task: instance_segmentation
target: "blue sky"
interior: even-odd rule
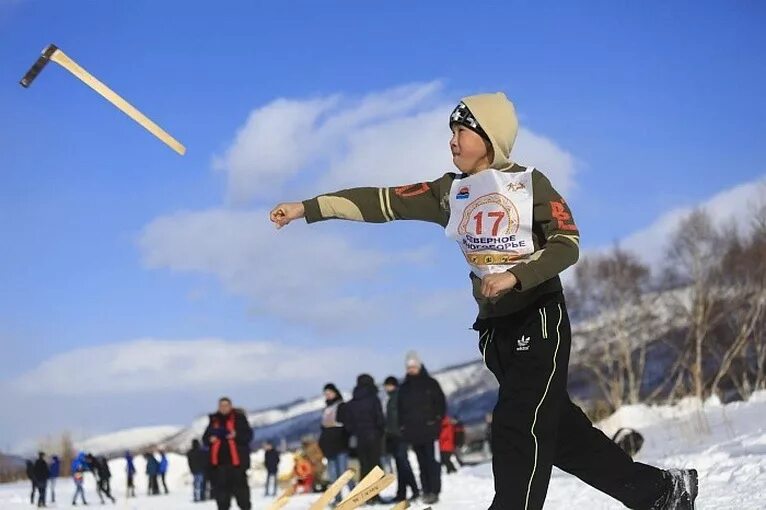
[[[747,197],[755,197],[766,172],[766,67],[766,6],[759,2],[681,2],[667,3],[587,2],[542,6],[529,2],[364,2],[226,2],[58,2],[0,0],[0,231],[4,245],[0,253],[0,404],[32,406],[42,425],[0,424],[1,449],[65,427],[85,433],[131,425],[182,422],[211,406],[217,393],[229,392],[249,407],[314,393],[327,378],[348,387],[357,371],[370,370],[379,378],[400,370],[402,353],[414,346],[436,367],[475,355],[464,263],[437,227],[425,225],[298,225],[276,235],[262,213],[277,200],[303,198],[328,186],[350,184],[388,185],[434,177],[447,170],[448,110],[464,94],[502,90],[516,103],[523,129],[517,148],[524,161],[546,170],[571,203],[587,251],[623,240],[655,263],[667,236],[667,219],[694,205],[715,206],[721,221],[746,222]],[[60,68],[51,65],[27,91],[16,83],[47,43],[52,41],[186,144],[188,155],[180,158]],[[142,356],[156,360],[139,370],[103,366],[116,357],[129,364]],[[180,375],[215,358],[216,370],[204,376]],[[234,365],[248,376],[226,367],[234,352],[253,364]],[[100,405],[120,401],[114,412],[102,413]],[[309,364],[285,365],[287,357]]]

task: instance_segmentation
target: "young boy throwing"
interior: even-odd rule
[[[501,93],[465,97],[449,116],[452,133],[450,147],[458,173],[448,173],[434,181],[393,188],[355,188],[322,195],[304,202],[279,204],[269,214],[278,229],[301,217],[309,223],[330,219],[340,219],[378,223],[396,220],[420,220],[439,224],[460,247],[471,270],[470,276],[479,312],[474,328],[479,332],[479,352],[501,386],[493,416],[492,441],[495,496],[490,510],[542,509],[553,464],[634,509],[693,509],[697,491],[696,470],[663,470],[634,461],[591,423],[582,411],[571,401],[566,389],[571,333],[559,273],[577,261],[579,253],[579,233],[569,207],[541,171],[511,162],[510,153],[519,127],[513,104]]]

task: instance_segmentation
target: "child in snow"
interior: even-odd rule
[[[314,469],[308,457],[302,453],[297,453],[294,457],[294,485],[296,493],[309,493],[313,492],[314,473]]]
[[[73,480],[75,484],[75,493],[74,493],[72,505],[76,507],[77,501],[77,496],[80,495],[83,505],[88,505],[85,499],[84,488],[84,466],[80,464],[73,472]]]
[[[501,93],[465,97],[450,115],[452,160],[459,172],[450,172],[433,181],[392,188],[355,188],[327,194],[301,202],[278,204],[269,215],[279,229],[300,217],[311,223],[331,218],[378,223],[396,220],[419,220],[439,224],[460,247],[471,270],[470,276],[479,311],[474,327],[479,333],[479,351],[500,384],[499,397],[493,414],[492,437],[495,496],[491,509],[542,509],[553,464],[634,509],[691,509],[697,493],[696,470],[662,470],[634,461],[590,423],[586,415],[570,400],[566,387],[571,334],[559,273],[576,262],[579,254],[579,233],[568,205],[541,171],[512,162],[509,157],[519,127],[513,104]]]
[[[277,496],[278,474],[278,468],[280,461],[280,454],[269,441],[263,444],[264,454],[264,466],[267,472],[267,479],[265,485],[265,496]]]
[[[448,416],[444,416],[442,420],[439,438],[439,444],[441,465],[445,467],[448,474],[455,473],[457,470],[452,462],[452,457],[454,456],[456,447],[455,442],[455,427],[452,419]]]

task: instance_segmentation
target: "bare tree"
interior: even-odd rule
[[[705,356],[711,332],[721,321],[725,313],[718,304],[718,295],[721,272],[721,263],[724,239],[720,232],[715,228],[708,214],[703,210],[696,210],[680,223],[669,244],[666,255],[668,274],[684,284],[686,291],[679,293],[673,301],[675,312],[682,317],[688,328],[686,343],[685,356],[679,366],[687,371],[691,384],[691,392],[702,401],[709,394],[705,379]]]
[[[754,379],[752,386],[754,390],[759,390],[766,389],[766,321],[761,321],[756,327],[753,337],[755,338],[753,348],[755,355],[756,363],[756,367]]]
[[[733,362],[737,359],[749,344],[755,341],[754,334],[759,323],[762,319],[766,310],[766,292],[762,289],[749,289],[740,293],[734,301],[727,317],[727,321],[734,332],[733,338],[727,338],[728,346],[720,357],[720,363],[715,371],[709,392],[716,395],[719,391],[719,385],[724,378],[732,378],[731,370]],[[750,392],[748,384],[741,384],[735,379],[735,385],[740,398],[747,398]],[[743,375],[747,376],[746,371]]]
[[[712,394],[722,394],[722,384],[727,383],[726,392],[734,390],[739,398],[747,398],[751,392],[763,385],[763,366],[766,362],[763,331],[766,314],[766,201],[759,206],[750,208],[752,225],[744,239],[733,226],[723,230],[714,227],[708,214],[698,209],[680,224],[667,253],[668,272],[680,288],[674,301],[674,310],[681,319],[688,334],[677,366],[679,371],[674,392],[678,397],[690,392],[701,400]]]
[[[766,318],[766,199],[760,205],[752,208],[752,217],[751,232],[743,241],[735,237],[729,246],[723,262],[725,273],[724,280],[728,290],[728,319],[733,339],[723,357],[721,364],[713,381],[712,391],[717,392],[720,384],[724,377],[730,380],[741,398],[746,398],[755,390],[764,388],[764,364],[766,364],[766,340],[764,333]]]
[[[650,270],[629,253],[616,247],[607,255],[591,255],[578,265],[575,273],[577,285],[575,295],[579,306],[587,307],[593,324],[588,333],[589,340],[594,346],[584,361],[584,366],[591,372],[607,403],[615,410],[624,403],[636,403],[640,401],[646,361],[646,350],[652,331],[645,326],[652,321],[653,312],[647,292]]]
[[[66,476],[70,474],[69,470],[76,453],[70,432],[66,431],[57,436],[50,436],[38,442],[38,449],[44,452],[50,456],[54,455],[58,455],[61,463],[61,475]]]
[[[579,354],[582,366],[589,371],[606,404],[613,410],[624,404],[667,393],[668,400],[694,395],[701,402],[712,394],[746,399],[756,389],[766,389],[766,199],[760,206],[749,208],[751,223],[742,236],[731,223],[727,229],[716,228],[708,214],[702,210],[694,211],[680,223],[670,240],[661,277],[661,292],[653,292],[649,282],[650,270],[627,253],[617,248],[605,255],[591,255],[583,258],[575,270],[575,288],[569,291],[581,322],[577,324],[578,333],[586,339],[588,347]],[[653,379],[653,388],[647,388],[645,382],[647,347],[658,340],[663,340],[664,361],[672,363],[661,382]],[[700,416],[699,432],[707,430],[705,420]]]

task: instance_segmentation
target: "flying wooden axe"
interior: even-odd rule
[[[42,54],[20,81],[21,86],[28,88],[37,76],[50,61],[56,62],[98,93],[154,135],[179,154],[184,155],[186,151],[185,147],[168,133],[141,112],[79,65],[55,45],[51,44],[43,50]]]

